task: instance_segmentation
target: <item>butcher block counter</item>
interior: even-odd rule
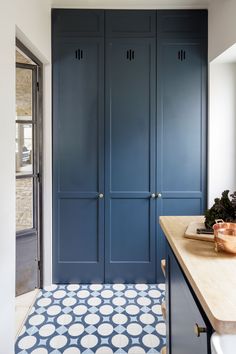
[[[160,216],[160,225],[168,241],[169,245],[177,260],[184,275],[187,279],[213,329],[220,334],[236,334],[236,256],[224,253],[216,253],[214,249],[214,243],[205,241],[188,239],[183,236],[190,222],[204,222],[203,216]]]

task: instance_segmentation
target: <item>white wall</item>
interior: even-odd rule
[[[1,281],[0,302],[0,352],[6,354],[13,354],[14,334],[14,321],[15,317],[14,310],[15,280],[15,151],[14,153],[15,145],[15,71],[15,52],[14,48],[15,38],[14,7],[14,1],[2,2],[0,4],[0,41],[1,45],[0,66],[0,105],[1,109],[0,122],[0,164],[1,168],[0,179],[0,236],[1,240],[0,255],[0,277]]]
[[[209,62],[215,58],[236,42],[236,0],[211,0],[211,4],[209,8]]]
[[[212,205],[214,198],[220,196],[223,190],[229,189],[233,192],[236,188],[236,148],[235,144],[236,138],[236,63],[230,63],[220,64],[218,63],[212,63],[210,66],[210,96],[209,135],[209,174],[208,185],[209,205]]]
[[[45,63],[50,62],[51,49],[50,48],[51,44],[50,31],[50,0],[17,0],[16,3],[16,17],[17,37],[24,42],[24,44],[28,46],[41,61]]]
[[[46,285],[51,284],[51,272],[52,248],[51,244],[52,234],[52,197],[51,158],[51,144],[52,140],[51,135],[51,7],[50,0],[23,0],[17,1],[16,10],[16,35],[25,45],[29,49],[41,60],[44,65],[43,70],[43,90],[44,94],[43,99],[43,120],[44,140],[43,144],[44,148],[43,155],[43,235],[44,245],[43,254],[44,266],[43,270],[44,276],[44,284]]]
[[[1,45],[0,68],[0,104],[1,108],[0,123],[0,164],[1,168],[0,179],[0,234],[1,238],[0,257],[0,277],[1,281],[0,302],[0,354],[14,354],[15,328],[15,41],[16,31],[18,37],[45,63],[50,63],[50,7],[49,0],[20,0],[16,1],[0,1],[0,41]],[[47,95],[44,100],[47,107],[45,110],[45,131],[48,140],[48,132],[47,127],[51,126],[50,101],[50,66],[45,67],[45,91]],[[48,148],[46,162],[46,166],[50,165],[50,142],[46,141]],[[46,211],[50,213],[50,197],[46,199]],[[50,228],[50,221],[47,220],[48,238],[51,239]],[[50,174],[47,167],[46,174],[50,185]]]
[[[236,13],[236,0],[211,0],[208,16],[209,24],[209,39],[208,37],[209,48],[208,52],[209,56],[209,149],[208,162],[209,160],[208,173],[209,177],[208,182],[208,205],[211,206],[215,197],[219,197],[224,189],[236,190],[236,164],[235,160],[236,144],[236,73],[236,45],[236,23],[235,19]]]

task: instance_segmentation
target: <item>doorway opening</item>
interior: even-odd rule
[[[31,299],[30,292],[34,294],[42,285],[42,188],[42,93],[42,63],[18,40],[16,40],[16,116],[15,123],[16,127],[15,144],[15,165],[16,187],[16,296],[27,294],[27,298]]]

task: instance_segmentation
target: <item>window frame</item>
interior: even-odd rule
[[[33,234],[37,234],[38,244],[38,259],[40,263],[39,280],[39,287],[43,287],[43,256],[42,252],[43,248],[43,217],[42,212],[43,198],[42,194],[43,190],[42,180],[43,172],[43,64],[20,40],[16,38],[16,48],[23,52],[23,53],[36,64],[15,63],[16,67],[28,69],[32,69],[32,120],[15,120],[15,124],[32,124],[32,138],[33,154],[32,173],[23,173],[19,175],[15,174],[15,178],[18,179],[32,178],[33,186],[33,226],[32,228],[16,231],[16,238]]]

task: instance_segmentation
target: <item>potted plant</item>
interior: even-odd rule
[[[236,222],[236,191],[232,194],[231,194],[229,198],[229,190],[225,190],[222,194],[221,198],[217,198],[214,200],[214,204],[211,208],[206,210],[205,213],[205,225],[207,229],[211,229],[214,224],[216,219],[222,219],[226,222]]]

